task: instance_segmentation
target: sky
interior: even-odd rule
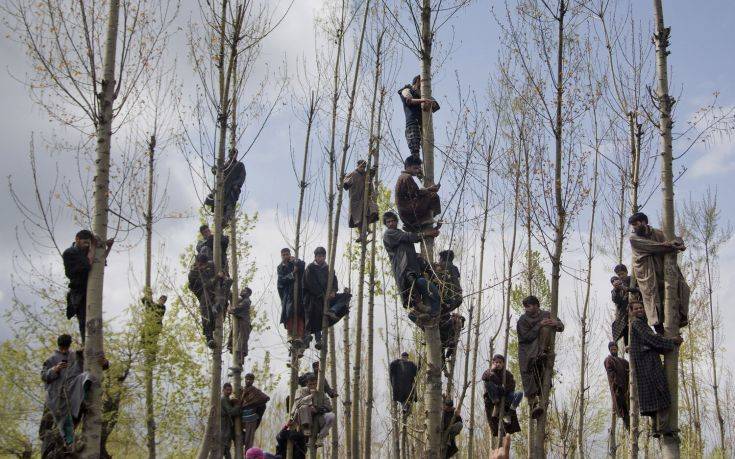
[[[277,331],[278,309],[274,275],[279,249],[285,245],[297,198],[297,185],[291,169],[291,151],[300,152],[304,128],[300,115],[296,70],[302,61],[314,61],[314,19],[323,5],[320,0],[297,0],[281,25],[265,43],[255,74],[274,67],[286,68],[292,79],[283,100],[245,161],[248,172],[243,209],[260,213],[258,222],[250,237],[259,267],[253,288]],[[672,28],[670,64],[672,93],[679,94],[678,113],[680,123],[718,91],[721,105],[735,106],[735,61],[730,57],[735,40],[731,32],[731,20],[735,15],[735,3],[725,0],[702,2],[665,2],[666,23]],[[34,135],[43,187],[51,184],[56,168],[68,177],[75,170],[68,152],[51,150],[39,139],[72,136],[68,129],[54,124],[30,99],[23,83],[31,70],[23,50],[4,33],[0,45],[0,98],[3,102],[0,123],[1,152],[4,186],[11,180],[21,195],[29,196],[32,191],[27,157],[30,138]],[[481,99],[496,69],[500,33],[491,10],[504,8],[502,2],[477,1],[455,16],[437,37],[443,43],[454,43],[434,78],[434,92],[444,108],[451,106],[456,90],[455,75],[459,75],[462,88],[472,88]],[[735,165],[735,139],[724,137],[696,147],[677,164],[688,169],[676,186],[677,197],[699,196],[710,187],[719,189],[723,221],[735,221],[735,204],[729,199],[732,188],[731,178]],[[138,294],[141,279],[133,268],[141,265],[141,246],[127,252],[114,252],[108,266],[105,288],[105,317],[124,317],[124,309]],[[4,242],[0,247],[0,310],[12,308],[14,258],[23,256],[15,234],[22,229],[22,216],[7,192],[0,195],[0,236]],[[169,209],[194,215],[199,201],[180,153],[173,146],[164,152],[158,168],[168,179]],[[178,256],[193,239],[199,222],[194,218],[163,222],[156,231],[157,263],[178,264]],[[720,254],[721,285],[716,294],[725,325],[735,319],[735,311],[726,307],[728,298],[735,296],[735,285],[727,281],[735,270],[735,242],[729,241]],[[593,266],[593,293],[598,320],[605,320],[609,312],[609,262],[600,257]],[[171,41],[185,92],[193,86],[194,75],[188,68],[182,31]],[[403,61],[392,69],[400,86],[419,71],[418,61],[409,53],[398,49]],[[393,131],[402,142],[402,106],[388,87],[387,113]],[[325,231],[324,210],[311,214],[307,253]],[[71,221],[60,221],[56,236],[63,246],[71,244],[76,229]],[[735,370],[735,336],[727,334],[722,344],[723,359]],[[196,1],[182,1],[180,24],[197,16]],[[651,19],[651,6],[646,2],[636,2],[636,16],[645,23]],[[254,355],[282,340],[273,332],[261,338]],[[60,259],[48,252],[41,261],[63,276]],[[563,280],[562,302],[572,303],[576,292],[567,278]],[[645,211],[658,221],[659,203],[655,196]],[[581,252],[570,252],[566,266],[578,266],[583,258]],[[448,110],[437,112],[437,126],[451,121]],[[326,166],[318,153],[311,161],[310,170]],[[12,324],[0,324],[0,339],[10,336]],[[286,359],[285,347],[274,358],[282,366]],[[312,191],[315,200],[324,194],[317,185]],[[599,340],[600,366],[606,340]],[[394,175],[398,169],[395,159],[387,170]],[[382,350],[376,361],[378,366],[386,364]],[[564,319],[573,322],[573,310],[570,306]],[[561,374],[574,371],[571,360],[568,368],[560,367]],[[319,151],[325,139],[319,139],[313,150]],[[466,254],[462,263],[472,263],[472,254]],[[582,237],[582,230],[575,229],[574,239]],[[134,278],[127,276],[132,266]]]

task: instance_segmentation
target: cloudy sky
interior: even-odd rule
[[[262,306],[276,325],[278,311],[274,275],[279,248],[286,244],[283,234],[290,234],[289,226],[296,203],[297,187],[291,168],[291,150],[300,151],[303,141],[302,102],[292,97],[300,92],[296,69],[305,61],[308,68],[314,56],[314,19],[322,7],[320,0],[297,0],[281,25],[265,43],[258,69],[286,68],[292,80],[276,112],[245,161],[248,170],[244,206],[247,212],[259,211],[260,219],[251,236],[259,268],[253,290],[261,292]],[[678,115],[683,122],[718,91],[720,104],[735,105],[735,61],[731,58],[734,41],[731,26],[735,13],[735,3],[727,0],[713,0],[706,2],[666,2],[666,22],[672,29],[670,64],[673,93],[679,95]],[[35,135],[42,187],[49,187],[56,169],[65,177],[74,176],[75,166],[68,152],[50,150],[38,139],[55,137],[70,138],[73,134],[49,121],[43,112],[30,101],[24,82],[30,69],[24,51],[3,33],[0,49],[0,93],[3,106],[0,128],[3,181],[11,179],[19,193],[26,196],[34,190],[29,179],[28,146],[31,135]],[[456,84],[455,75],[459,75],[462,87],[473,89],[482,96],[496,68],[499,32],[490,8],[503,8],[502,2],[477,1],[455,16],[438,38],[454,45],[435,78],[435,93],[444,107],[451,106]],[[725,137],[696,147],[677,164],[688,171],[677,183],[677,196],[701,195],[709,186],[719,188],[723,220],[735,221],[735,204],[730,201],[735,160],[735,138]],[[121,315],[128,303],[139,294],[140,275],[127,276],[131,267],[141,266],[139,247],[125,253],[114,253],[108,266],[105,290],[105,313],[109,316]],[[13,258],[21,256],[15,234],[22,229],[22,217],[6,191],[0,198],[0,234],[4,242],[0,248],[0,309],[11,308],[11,280],[14,270]],[[169,210],[194,214],[199,202],[180,152],[173,146],[164,152],[158,170],[169,179]],[[155,230],[159,264],[177,264],[180,251],[193,239],[198,221],[191,218],[164,222]],[[735,314],[723,300],[735,296],[735,285],[727,281],[735,270],[735,242],[731,241],[721,252],[721,276],[724,281],[717,293],[726,325],[735,319]],[[609,306],[608,261],[600,259],[595,265],[593,294],[598,318],[607,318]],[[172,54],[177,54],[179,74],[185,88],[191,88],[194,76],[187,66],[183,32],[172,40]],[[391,70],[401,85],[419,71],[418,61],[409,53],[397,50],[399,62]],[[402,142],[402,108],[389,87],[387,105],[392,130]],[[323,209],[312,212],[310,244],[316,245],[324,230]],[[63,246],[71,244],[75,230],[71,221],[61,221],[55,235]],[[196,1],[182,1],[180,24],[197,17]],[[727,335],[723,344],[727,362],[735,369],[735,336]],[[652,14],[648,2],[636,5],[636,16],[646,25]],[[60,260],[50,251],[42,263],[56,267],[59,276],[63,276]],[[659,203],[655,196],[645,210],[657,220]],[[573,302],[574,290],[567,280],[563,294],[565,302]],[[324,166],[323,157],[318,152],[310,165],[312,172]],[[389,184],[397,170],[397,155],[387,169]],[[262,347],[280,341],[279,335],[261,337]],[[450,121],[447,109],[438,113],[438,126]],[[578,266],[581,253],[572,253],[566,266]],[[0,338],[9,336],[11,324],[0,324]],[[321,199],[323,192],[317,185],[312,191],[313,199]],[[285,347],[275,360],[282,363],[286,357]],[[323,139],[319,139],[313,149],[320,151]],[[570,323],[574,317],[562,317]],[[471,263],[469,255],[462,262]]]

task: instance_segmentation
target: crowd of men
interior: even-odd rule
[[[439,326],[445,374],[450,377],[446,363],[453,360],[465,318],[456,312],[464,300],[460,272],[451,249],[440,251],[437,261],[429,258],[426,242],[439,236],[441,225],[440,183],[423,187],[415,180],[422,177],[422,112],[439,110],[437,101],[421,97],[419,76],[399,91],[406,118],[406,139],[410,153],[393,188],[396,212],[384,211],[382,242],[390,261],[398,294],[410,320],[421,329],[433,323]],[[666,414],[672,401],[659,355],[672,351],[683,340],[662,336],[665,322],[663,256],[685,250],[682,239],[666,240],[662,232],[650,226],[646,215],[640,212],[630,216],[632,260],[632,272],[623,264],[616,265],[611,280],[614,311],[608,355],[605,361],[614,412],[629,428],[629,362],[619,355],[618,342],[622,339],[635,366],[640,414],[653,417],[655,435],[675,435],[667,429]],[[518,345],[517,360],[523,391],[518,391],[505,354],[493,355],[490,367],[483,374],[485,415],[494,437],[513,434],[521,431],[517,411],[525,395],[532,420],[543,416],[547,402],[554,354],[554,334],[565,331],[563,322],[541,307],[539,299],[531,294],[522,300],[524,312],[516,322]],[[270,455],[252,445],[270,397],[254,386],[255,376],[248,372],[240,395],[235,398],[230,383],[223,384],[221,401],[222,453],[229,458],[238,418],[247,458],[284,457],[287,443],[293,445],[294,459],[305,457],[310,439],[320,446],[335,421],[333,401],[339,394],[326,382],[325,395],[317,392],[318,360],[309,372],[299,376],[300,388],[289,407],[286,423],[276,437],[276,455]],[[348,287],[340,292],[338,278],[326,261],[327,249],[317,246],[309,264],[293,256],[290,248],[282,248],[276,272],[281,308],[280,321],[289,335],[289,351],[301,358],[313,340],[315,350],[324,347],[323,332],[349,313],[351,294]],[[200,237],[188,276],[188,288],[197,299],[205,344],[214,349],[214,320],[225,311],[238,320],[237,336],[230,334],[227,345],[237,365],[243,366],[251,330],[252,289],[242,288],[236,304],[231,304],[231,280],[227,260],[229,238],[221,236],[219,266],[214,260],[214,234],[206,224],[199,228]],[[41,429],[44,458],[70,451],[75,441],[74,430],[84,412],[84,398],[92,381],[83,368],[83,352],[71,351],[72,337],[63,334],[57,339],[58,350],[44,362],[41,376],[47,392]],[[89,230],[82,230],[62,256],[68,283],[67,318],[77,317],[82,345],[85,340],[87,280],[98,250],[111,251],[113,240],[99,242]],[[379,215],[375,192],[376,168],[361,159],[341,183],[349,195],[349,227],[358,229],[358,242],[365,242]],[[405,421],[417,396],[418,366],[405,351],[389,365],[391,394]],[[233,148],[224,167],[224,211],[220,226],[232,224],[246,171]],[[464,427],[460,411],[448,393],[442,406],[445,458],[457,454],[456,437]],[[155,316],[153,331],[144,332],[144,342],[155,344],[166,309],[166,296],[153,303],[149,291],[142,301]],[[689,288],[678,270],[675,301],[678,325],[687,325]],[[213,212],[215,192],[204,202]],[[100,363],[106,368],[110,365],[103,356]]]

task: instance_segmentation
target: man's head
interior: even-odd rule
[[[317,247],[314,251],[314,260],[318,265],[322,265],[325,263],[326,255],[326,250],[325,248],[320,246],[321,247]]]
[[[63,352],[68,352],[72,342],[72,337],[67,334],[63,334],[57,337],[57,345],[59,350]]]
[[[320,366],[319,361],[316,361],[312,363],[312,368],[315,373],[319,371]]]
[[[240,295],[240,296],[248,298],[252,295],[252,291],[249,287],[245,287],[241,290]]]
[[[312,374],[310,374],[306,376],[306,387],[313,391],[317,389],[317,379],[316,375]]]
[[[396,229],[398,225],[398,217],[394,212],[388,211],[383,214],[382,220],[385,226],[389,229]]]
[[[254,374],[250,373],[247,373],[244,378],[245,382],[245,387],[251,387],[254,383],[255,378]]]
[[[401,359],[404,360],[408,360],[409,356],[408,352],[402,352],[401,355]]]
[[[158,303],[164,305],[162,304],[166,304],[167,300],[167,296],[165,295],[161,295],[159,298]]]
[[[229,150],[229,154],[230,158],[237,159],[238,155],[238,150],[235,148],[230,148]]]
[[[88,250],[91,245],[92,239],[92,235],[91,231],[87,230],[80,230],[75,236],[75,242],[76,246],[84,250]]]
[[[416,75],[412,80],[412,85],[414,89],[419,90],[420,88],[421,81],[421,77],[420,75]]]
[[[626,265],[622,264],[617,264],[614,269],[614,273],[620,278],[626,277],[628,274],[628,270]]]
[[[454,254],[453,250],[444,250],[440,252],[439,253],[439,260],[442,262],[452,263],[454,259],[455,254]]]
[[[252,447],[248,449],[247,450],[245,454],[245,459],[263,459],[265,458],[265,454],[261,448],[256,447]]]
[[[540,304],[538,298],[532,295],[531,295],[523,299],[522,304],[525,310],[525,312],[531,316],[537,315],[540,309]]]
[[[609,341],[608,347],[610,354],[616,356],[618,355],[618,348],[617,344],[613,341],[611,341],[610,343]]]
[[[404,161],[404,170],[413,176],[417,176],[417,175],[421,174],[422,170],[421,165],[422,167],[422,159],[412,155],[407,157]]]
[[[357,165],[356,169],[361,172],[365,172],[367,167],[367,163],[366,161],[361,159],[357,161]]]
[[[638,236],[642,236],[646,235],[648,226],[648,219],[647,215],[641,212],[637,212],[630,216],[628,220],[629,225],[631,226],[633,230]]]
[[[610,279],[611,284],[615,285],[620,282],[620,278],[617,276],[612,276]]]
[[[291,256],[291,250],[288,248],[282,248],[280,252],[282,263],[285,264],[290,260]]]
[[[638,301],[634,301],[629,303],[629,306],[630,310],[634,317],[641,318],[645,318],[646,316],[645,308],[642,302]]]
[[[205,239],[209,238],[212,234],[211,230],[207,224],[204,224],[200,226],[199,231],[203,238]]]
[[[492,362],[492,369],[495,370],[502,370],[504,367],[505,363],[505,359],[503,355],[501,354],[497,354],[493,357]]]
[[[452,399],[445,399],[443,405],[443,410],[446,411],[450,412],[454,410],[454,406],[453,401]]]
[[[197,269],[198,268],[203,268],[208,264],[209,260],[209,259],[206,254],[199,254],[198,256],[197,254],[195,261]]]
[[[224,396],[229,397],[232,393],[232,385],[228,382],[226,383],[224,383],[223,386],[222,391]]]

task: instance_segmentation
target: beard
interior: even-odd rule
[[[634,229],[634,231],[637,236],[643,237],[647,235],[648,233],[648,227],[647,225],[643,225],[638,227]]]

